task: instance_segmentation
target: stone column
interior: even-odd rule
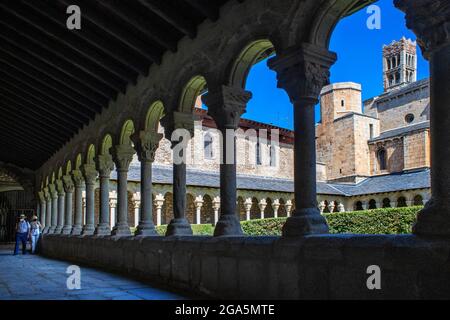
[[[368,202],[366,201],[360,201],[362,202],[362,206],[363,210],[368,210]]]
[[[75,211],[74,224],[71,231],[71,235],[80,235],[82,231],[83,219],[83,202],[82,198],[83,192],[83,187],[84,181],[83,176],[80,170],[72,170],[72,177],[74,182],[75,188]]]
[[[395,0],[395,6],[406,13],[407,26],[416,34],[418,43],[425,57],[430,62],[430,121],[431,149],[431,186],[432,194],[424,209],[419,212],[416,223],[413,228],[413,233],[428,236],[450,236],[450,212],[447,207],[450,202],[450,136],[449,132],[450,124],[450,76],[450,8],[448,1],[430,0],[413,1]]]
[[[72,229],[73,209],[73,193],[75,189],[74,183],[71,176],[67,175],[63,177],[63,181],[66,198],[65,199],[65,210],[64,225],[62,230],[62,234],[67,235],[71,234]]]
[[[196,209],[196,224],[199,225],[201,224],[201,209],[203,205],[204,201],[203,202],[203,198],[201,195],[196,197],[194,202]]]
[[[221,154],[222,161],[220,165],[220,186],[221,214],[214,231],[214,236],[219,236],[242,235],[243,233],[237,211],[236,153],[235,132],[239,127],[241,115],[245,113],[247,104],[253,95],[249,92],[238,88],[226,86],[222,86],[215,89],[209,87],[209,92],[203,96],[203,101],[208,107],[208,113],[214,120],[222,135],[223,140]]]
[[[296,209],[293,213],[292,217],[288,218],[283,228],[283,236],[297,236],[328,233],[328,227],[325,218],[320,214],[317,204],[316,181],[316,153],[315,130],[315,107],[319,101],[318,97],[323,86],[329,83],[329,69],[336,60],[336,54],[310,44],[304,43],[299,47],[286,50],[281,54],[271,59],[268,64],[271,69],[277,72],[278,87],[285,90],[294,106],[294,130],[295,134],[294,149],[294,184]]]
[[[132,227],[135,228],[138,226],[139,222],[139,218],[141,206],[141,196],[140,192],[137,192],[133,194],[132,199],[132,203],[134,211],[134,221]]]
[[[82,168],[82,172],[85,180],[86,188],[86,221],[82,231],[82,235],[93,235],[95,230],[95,184],[97,179],[98,173],[95,168],[95,164],[85,164]]]
[[[320,214],[323,214],[324,211],[326,206],[324,201],[321,201],[318,206]]]
[[[63,182],[62,180],[56,180],[56,189],[58,193],[58,206],[57,221],[57,225],[54,232],[56,234],[61,234],[64,226],[65,210],[65,193],[64,189]]]
[[[173,236],[192,235],[192,229],[188,221],[185,216],[186,210],[186,163],[187,159],[186,150],[179,147],[186,143],[183,138],[177,141],[172,141],[172,147],[174,159],[173,168],[173,211],[174,217],[170,222],[167,229],[166,236]],[[174,112],[167,115],[162,119],[163,125],[166,131],[166,135],[172,137],[173,133],[178,129],[183,129],[187,131],[192,138],[194,131],[194,120],[192,114]]]
[[[338,212],[345,212],[345,205],[344,207],[343,203],[339,203],[338,208]]]
[[[116,212],[117,206],[117,193],[115,192],[111,192],[109,197],[110,215],[110,227],[111,229],[115,226],[117,219],[116,217],[117,211]]]
[[[83,190],[82,195],[82,225],[83,227],[86,223],[86,205],[87,201],[86,200],[86,192],[87,191]]]
[[[50,228],[48,232],[50,234],[54,234],[57,226],[58,203],[58,192],[57,192],[55,184],[50,184],[49,187],[52,205],[51,203],[51,223]]]
[[[287,200],[285,205],[287,214],[287,217],[290,217],[291,216],[291,212],[293,205],[291,200]]]
[[[45,196],[43,191],[41,191],[37,194],[39,195],[40,207],[40,222],[44,231],[45,228],[46,222],[46,201]]]
[[[216,226],[219,220],[219,211],[221,207],[221,202],[220,197],[215,197],[213,200],[212,205],[214,213],[214,225]]]
[[[265,209],[267,206],[267,204],[266,199],[262,199],[262,201],[261,199],[258,205],[260,210],[260,218],[263,219],[265,218]]]
[[[114,163],[111,156],[108,152],[108,154],[100,155],[96,158],[96,166],[99,173],[100,191],[100,207],[99,224],[95,227],[94,235],[99,236],[107,236],[111,234],[110,219],[110,212],[109,189],[109,185],[111,172],[114,168]]]
[[[335,207],[335,203],[336,202],[332,201],[330,203],[329,201],[328,208],[329,212],[332,213],[333,213]]]
[[[128,192],[127,188],[128,178],[128,174],[129,166],[133,158],[135,151],[131,145],[126,144],[116,146],[114,153],[114,161],[116,165],[118,178],[117,181],[117,188],[118,198],[117,196],[118,203],[117,222],[111,233],[114,236],[131,236],[131,231],[128,222]]]
[[[165,199],[163,195],[161,194],[157,194],[159,195],[156,195],[154,203],[155,203],[156,211],[156,216],[157,226],[160,226],[162,223],[162,217],[161,219],[162,213],[162,208],[164,204]]]
[[[244,203],[244,205],[246,213],[246,220],[249,221],[251,220],[251,210],[253,203],[251,198],[247,198]]]
[[[49,232],[51,225],[51,221],[52,203],[51,196],[49,187],[45,187],[47,188],[44,188],[44,195],[46,202],[46,214],[45,227],[43,231],[44,234],[50,233]]]
[[[273,202],[272,206],[274,211],[274,218],[278,218],[278,212],[280,205],[279,199],[275,199]]]
[[[155,159],[155,154],[158,148],[163,135],[152,131],[142,131],[137,135],[133,135],[133,139],[138,158],[141,164],[141,204],[139,224],[136,231],[136,236],[156,236],[157,234],[153,221],[152,188],[152,165]]]

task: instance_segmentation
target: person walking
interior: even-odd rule
[[[41,232],[42,225],[41,224],[38,220],[38,218],[37,216],[33,216],[30,225],[31,229],[30,233],[31,245],[31,253],[34,254],[36,250],[37,244],[38,243]]]
[[[25,256],[26,252],[26,245],[29,238],[30,237],[31,227],[24,214],[21,214],[15,228],[16,233],[15,237],[16,241],[15,246],[14,255],[17,255],[19,252],[19,246],[21,242],[22,244],[22,252]]]

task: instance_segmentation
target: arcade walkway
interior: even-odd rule
[[[28,300],[32,299],[47,300],[169,300],[184,299],[181,296],[154,288],[142,283],[119,276],[94,269],[81,267],[81,290],[69,291],[66,286],[67,277],[66,270],[70,263],[54,260],[32,255],[24,255],[12,256],[11,251],[0,247],[0,300]]]

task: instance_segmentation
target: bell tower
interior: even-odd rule
[[[389,45],[383,46],[383,79],[385,92],[408,84],[417,81],[417,59],[416,42],[404,37],[398,41],[394,41]]]

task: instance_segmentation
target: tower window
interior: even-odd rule
[[[373,139],[374,135],[373,124],[369,124],[369,129],[370,139]]]
[[[208,133],[204,135],[204,158],[207,159],[212,159],[214,155],[213,150],[213,140],[212,136]]]
[[[256,164],[258,165],[262,165],[261,148],[261,146],[259,142],[257,142],[256,147]]]
[[[269,153],[270,151],[270,165],[271,167],[275,167],[276,165],[276,148],[274,146],[270,146]]]
[[[415,118],[413,114],[407,114],[405,117],[405,122],[409,124],[413,122]]]
[[[345,107],[345,100],[341,100],[341,107]]]
[[[382,148],[378,150],[377,155],[379,166],[380,171],[387,170],[387,166],[386,151],[384,148]]]

